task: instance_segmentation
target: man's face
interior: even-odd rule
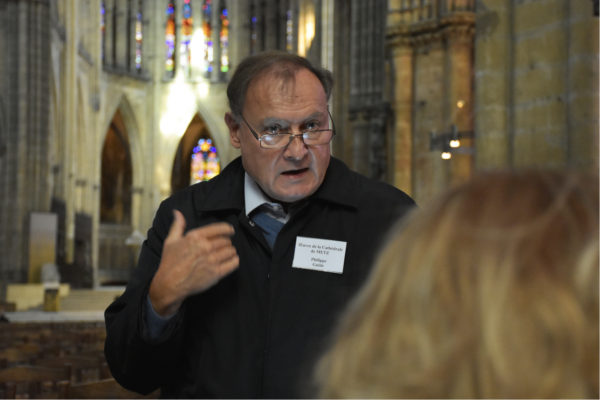
[[[300,137],[296,137],[286,147],[279,149],[263,149],[244,123],[237,123],[228,112],[225,119],[230,131],[230,139],[233,146],[240,149],[245,170],[269,197],[282,202],[293,202],[304,198],[315,192],[323,181],[330,159],[330,145],[306,146]],[[311,124],[318,123],[326,129],[330,118],[327,111],[327,99],[323,88],[317,77],[305,68],[295,73],[295,79],[285,81],[268,73],[250,82],[244,102],[243,116],[250,125],[259,135],[268,127],[291,128],[296,134]]]

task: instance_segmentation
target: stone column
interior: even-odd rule
[[[503,168],[511,165],[513,156],[512,149],[513,136],[512,132],[513,118],[512,114],[513,98],[513,73],[512,69],[514,45],[511,39],[512,31],[512,5],[507,5],[506,0],[484,0],[479,2],[476,10],[475,67],[475,94],[474,105],[475,129],[477,137],[475,163],[477,169]]]
[[[50,92],[49,88],[51,59],[50,54],[50,1],[4,1],[0,3],[0,68],[3,72],[0,81],[0,194],[0,208],[0,283],[23,282],[27,280],[29,217],[31,211],[47,211],[50,207],[50,196],[52,192],[50,185],[52,170],[49,157],[50,139]]]
[[[413,38],[415,49],[413,69],[414,68],[413,139],[413,157],[412,161],[413,171],[413,195],[418,202],[431,198],[442,190],[448,185],[449,165],[447,161],[440,158],[440,153],[431,151],[430,144],[430,133],[441,134],[446,130],[444,117],[447,94],[447,69],[446,64],[447,54],[441,31],[431,33],[421,33]]]
[[[567,25],[569,40],[567,60],[568,79],[567,84],[568,98],[567,102],[568,112],[567,129],[568,133],[567,154],[567,162],[569,166],[576,168],[587,168],[598,171],[599,140],[598,136],[599,120],[599,59],[598,55],[599,47],[599,18],[590,12],[590,5],[586,2],[577,2],[569,1]],[[595,1],[596,11],[598,7],[598,1]]]
[[[391,183],[410,194],[412,190],[412,172],[413,122],[412,118],[413,108],[413,50],[411,45],[406,41],[399,40],[391,44],[394,91],[394,97],[392,105],[392,109],[394,116],[394,125],[390,144],[391,154],[389,154]]]
[[[385,23],[386,5],[385,0],[372,0],[364,1],[354,0],[352,4],[351,17],[350,72],[350,90],[349,113],[353,144],[352,167],[359,172],[377,179],[384,179],[387,169],[387,163],[385,150],[387,113],[387,105],[383,99]]]
[[[473,132],[473,89],[472,85],[473,79],[473,45],[474,27],[470,25],[457,25],[449,29],[447,33],[447,44],[449,61],[447,75],[449,79],[446,109],[445,113],[447,117],[444,125],[448,130],[453,124],[461,132]],[[474,163],[473,150],[474,138],[460,138],[461,145],[454,153],[452,157],[450,176],[450,183],[454,184],[467,180],[472,176]]]
[[[76,19],[78,2],[74,0],[67,0],[65,8],[65,22],[66,38],[64,54],[64,79],[63,83],[64,97],[62,110],[64,123],[64,130],[61,134],[65,136],[65,149],[63,162],[64,170],[63,178],[65,191],[63,194],[66,201],[66,263],[73,262],[75,226],[74,215],[76,211],[75,201],[76,193],[77,159],[78,150],[75,145],[78,134],[77,129],[77,113],[73,112],[77,107],[77,44],[75,38],[78,38]]]

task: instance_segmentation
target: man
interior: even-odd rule
[[[328,71],[313,67],[306,59],[289,53],[271,52],[248,57],[238,67],[227,89],[231,111],[225,115],[232,145],[242,153],[211,181],[194,185],[170,197],[161,204],[140,255],[139,263],[123,295],[106,310],[107,341],[104,352],[114,377],[125,387],[145,394],[161,387],[162,397],[292,397],[305,395],[311,368],[339,312],[364,281],[385,230],[415,204],[406,194],[390,186],[367,179],[349,170],[342,162],[330,156],[330,141],[335,134],[328,106],[333,79]]]

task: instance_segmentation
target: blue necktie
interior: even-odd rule
[[[252,216],[252,220],[260,227],[263,232],[264,236],[268,243],[271,248],[273,248],[276,238],[279,232],[284,224],[273,217],[269,212],[265,210],[265,207],[260,207]]]

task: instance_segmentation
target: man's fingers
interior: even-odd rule
[[[210,240],[210,249],[211,251],[215,251],[225,247],[233,247],[232,244],[231,239],[228,237],[219,236],[221,237],[216,237]]]
[[[169,233],[166,240],[171,239],[176,239],[182,236],[185,229],[186,224],[185,219],[182,213],[177,210],[173,210],[174,219],[169,231]]]
[[[221,279],[236,269],[239,265],[239,258],[237,254],[237,252],[235,255],[224,262],[220,264],[220,271],[219,269]]]
[[[219,236],[232,236],[235,232],[233,227],[231,224],[223,222],[217,222],[219,223],[214,223],[197,228],[194,229],[187,232],[187,235],[193,235],[196,239],[207,238],[213,238]]]
[[[236,249],[232,246],[228,246],[218,249],[214,250],[212,254],[213,259],[215,263],[220,264],[225,262],[232,258],[237,257],[237,253]]]

